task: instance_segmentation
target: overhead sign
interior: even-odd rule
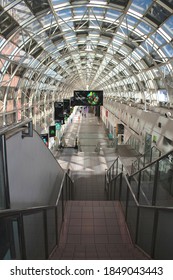
[[[98,106],[103,105],[103,91],[74,91],[74,99],[75,105],[80,106]]]
[[[53,126],[49,126],[49,137],[55,137],[56,135],[56,129],[55,125]]]

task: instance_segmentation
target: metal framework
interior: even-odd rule
[[[104,91],[104,96],[131,102],[146,101],[154,106],[158,105],[159,101],[163,101],[170,106],[173,102],[173,0],[80,0],[0,0],[0,121],[0,125],[6,125],[27,117],[33,117],[37,111],[37,118],[43,121],[42,112],[51,119],[52,115],[53,101],[73,96],[73,90],[80,89],[95,89]]]

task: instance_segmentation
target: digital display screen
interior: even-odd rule
[[[124,134],[124,125],[122,124],[117,124],[117,134]]]
[[[65,122],[64,115],[60,116],[57,116],[56,120],[54,121],[56,122],[60,122],[62,125],[66,123]]]
[[[70,99],[63,99],[63,106],[64,110],[68,109],[70,106]]]
[[[70,106],[73,107],[75,106],[75,103],[74,96],[70,98]]]
[[[80,106],[99,106],[103,105],[103,91],[74,91],[74,97],[75,105]]]
[[[64,114],[70,114],[70,99],[64,99],[63,102],[63,106]]]
[[[46,146],[48,147],[48,134],[41,134],[41,137]]]
[[[56,135],[56,126],[55,125],[53,126],[49,126],[49,137],[55,137]]]
[[[63,102],[55,102],[54,105],[54,119],[57,120],[61,118],[63,118]]]

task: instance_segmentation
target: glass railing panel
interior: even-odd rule
[[[135,242],[136,231],[137,215],[137,206],[133,197],[130,191],[129,192],[128,198],[127,211],[127,223],[130,234],[133,242]]]
[[[124,177],[122,177],[122,183],[120,193],[120,200],[122,207],[122,208],[125,214],[126,209],[126,205],[127,191],[127,187],[128,189],[127,183]]]
[[[44,223],[44,219],[43,212],[37,212],[39,213],[35,213],[28,215],[23,216],[24,233],[25,237],[26,257],[26,259],[33,260],[39,260],[44,259],[46,258],[45,253],[45,242]]]
[[[21,258],[20,246],[19,235],[18,226],[18,222],[17,220],[13,220],[12,222],[13,232],[13,238],[14,246],[15,258],[16,260],[20,260]]]
[[[159,151],[156,147],[153,147],[151,150],[151,162],[152,162],[158,159],[161,155],[160,149]]]
[[[121,175],[120,175],[116,178],[115,185],[114,194],[114,198],[115,200],[119,200],[120,192],[121,177]]]
[[[137,173],[137,174],[131,177],[130,182],[131,187],[133,192],[134,192],[135,197],[137,198],[138,197],[137,193],[138,195],[138,185],[139,177],[139,173]]]
[[[147,253],[150,255],[151,255],[152,242],[153,231],[154,217],[154,209],[145,208],[139,207],[139,220],[137,238],[137,245]]]
[[[157,194],[156,205],[171,206],[173,207],[173,153],[170,154],[159,161],[159,170],[157,178]]]
[[[172,260],[173,258],[173,244],[172,240],[173,234],[173,222],[172,224],[173,218],[173,211],[171,211],[159,210],[158,220],[158,224],[156,237],[155,244],[155,249],[154,258],[157,259],[167,259]]]
[[[55,208],[51,209],[50,209],[46,211],[47,219],[47,228],[48,244],[48,255],[50,255],[50,254],[56,245],[56,227],[55,212]]]
[[[141,204],[147,205],[151,205],[152,203],[153,196],[154,182],[156,166],[156,163],[153,164],[141,171],[140,189],[139,202]]]
[[[10,235],[13,236],[11,223],[10,219],[6,218],[2,218],[1,220],[0,218],[0,259],[2,260],[9,259],[13,259],[12,257],[11,246],[10,239]]]
[[[10,218],[4,218],[0,219],[0,259],[3,260],[20,260],[21,258],[20,245],[19,238],[18,223],[17,219],[8,217]]]
[[[123,170],[123,164],[122,164],[120,159],[118,157],[118,163],[117,174],[116,175],[120,174]]]
[[[57,216],[58,222],[57,220],[58,226],[58,236],[59,238],[60,234],[63,218],[62,203],[63,203],[62,198],[62,192],[61,194],[58,202],[57,211]]]
[[[67,182],[66,180],[67,183],[65,188],[66,190],[64,193],[64,200],[67,200],[65,201],[72,199],[72,181],[70,177],[68,175],[67,177]]]
[[[64,205],[65,205],[68,198],[69,186],[69,178],[67,174],[63,185],[63,191]]]
[[[144,160],[144,156],[143,156],[139,158],[138,163],[138,170],[142,169],[143,168],[145,164]]]
[[[151,149],[147,151],[146,152],[144,155],[144,163],[145,165],[144,166],[150,163],[151,161]]]
[[[112,180],[109,185],[109,200],[114,200],[115,185],[115,181],[117,180]]]

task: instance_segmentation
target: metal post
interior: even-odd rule
[[[152,205],[155,205],[156,203],[157,189],[158,174],[159,168],[159,161],[157,161],[156,164],[154,178],[153,194],[152,197]]]
[[[18,226],[19,230],[19,240],[20,244],[21,258],[22,260],[26,260],[27,258],[26,252],[25,241],[24,226],[22,213],[21,215],[20,213]]]
[[[155,209],[154,217],[153,230],[152,236],[151,249],[151,256],[154,260],[155,255],[156,239],[158,224],[159,213],[158,209]]]
[[[140,170],[138,180],[138,185],[137,196],[137,200],[139,203],[140,194],[141,180],[141,172]]]

